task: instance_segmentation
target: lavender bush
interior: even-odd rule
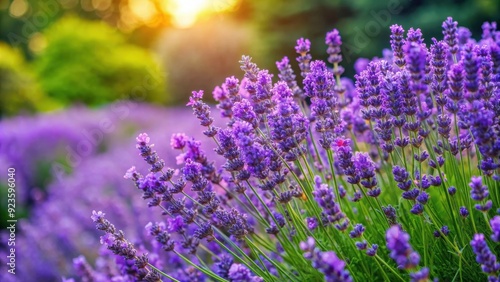
[[[145,227],[150,236],[143,242],[134,242],[122,229],[131,227],[109,221],[107,215],[111,210],[93,211],[91,218],[103,235],[100,242],[109,250],[105,257],[115,257],[119,271],[98,265],[94,268],[81,257],[74,261],[83,281],[324,281],[427,281],[432,279],[470,281],[484,280],[497,281],[500,268],[496,255],[499,251],[500,217],[496,214],[500,199],[500,36],[495,23],[484,23],[482,40],[475,42],[467,30],[449,18],[443,24],[444,40],[433,39],[429,48],[424,42],[420,29],[405,30],[396,24],[391,27],[391,51],[381,59],[359,61],[354,84],[342,76],[341,38],[337,29],[326,34],[328,61],[314,60],[309,53],[311,43],[306,39],[298,39],[296,49],[301,73],[298,80],[287,57],[276,63],[279,72],[276,83],[268,70],[262,70],[245,55],[240,62],[244,75],[242,81],[232,76],[212,92],[221,115],[228,123],[222,128],[214,126],[210,108],[203,100],[203,91],[194,91],[188,104],[201,124],[204,135],[213,140],[215,152],[224,158],[222,165],[213,163],[193,140],[181,135],[174,135],[171,140],[172,149],[179,150],[178,169],[167,167],[153,145],[153,141],[145,132],[138,135],[136,148],[149,166],[149,171],[131,167],[125,174],[137,187],[151,212],[163,215],[160,220],[148,223]]]

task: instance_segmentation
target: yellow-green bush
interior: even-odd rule
[[[45,98],[40,90],[21,53],[6,44],[0,43],[0,116],[10,116],[22,112],[33,112],[52,108],[56,105],[50,100]]]
[[[84,20],[73,17],[65,17],[47,29],[43,34],[47,45],[35,59],[35,68],[41,85],[46,94],[66,104],[78,102],[90,105],[98,105],[118,99],[127,99],[163,103],[168,100],[164,90],[164,76],[157,63],[149,52],[137,46],[127,43],[123,35],[104,23]]]

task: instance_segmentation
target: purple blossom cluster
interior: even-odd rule
[[[500,102],[498,63],[499,39],[495,24],[483,25],[483,40],[477,41],[451,17],[443,22],[443,40],[433,39],[428,47],[420,29],[391,25],[390,48],[381,59],[361,60],[356,63],[357,74],[354,82],[342,77],[342,40],[337,29],[325,35],[327,62],[312,58],[310,40],[300,38],[295,48],[302,79],[295,75],[290,60],[286,57],[276,63],[278,71],[277,79],[267,70],[259,68],[249,56],[243,56],[240,63],[244,78],[229,77],[212,91],[221,117],[226,120],[225,126],[215,127],[210,106],[203,101],[203,91],[194,91],[188,104],[204,129],[204,135],[212,139],[216,153],[224,159],[220,167],[209,160],[198,142],[182,134],[172,135],[171,148],[182,152],[176,159],[180,169],[168,168],[153,148],[148,134],[137,136],[137,149],[150,168],[145,177],[133,167],[126,175],[142,193],[148,207],[157,209],[164,220],[147,226],[155,246],[191,263],[199,277],[221,278],[231,281],[249,281],[285,279],[295,281],[290,273],[304,279],[309,276],[330,281],[352,281],[351,272],[345,270],[378,265],[380,275],[387,279],[387,267],[396,278],[403,273],[412,281],[427,281],[432,276],[446,275],[444,270],[420,264],[444,258],[451,252],[461,259],[472,232],[463,230],[465,226],[472,226],[475,232],[484,220],[492,227],[491,241],[498,242],[498,219],[489,217],[498,200],[498,193],[487,186],[497,187],[499,178]],[[487,246],[475,239],[470,245],[491,278],[496,273],[496,264],[487,253]],[[417,252],[410,243],[410,234],[402,230],[420,230],[418,237]],[[371,261],[351,260],[352,252],[364,251]],[[433,239],[444,249],[431,254],[426,244]],[[303,269],[304,258],[312,262],[312,269]],[[397,266],[386,264],[385,257],[391,258]],[[469,178],[470,193],[464,193]],[[473,212],[471,200],[478,202]],[[293,255],[304,252],[302,259]],[[452,244],[451,235],[458,241]]]
[[[482,271],[488,274],[488,281],[498,281],[499,279],[498,274],[500,270],[500,265],[497,261],[496,254],[492,253],[486,242],[485,238],[483,234],[475,234],[474,237],[470,243],[473,251],[476,256],[476,262],[480,264]]]
[[[387,247],[390,252],[390,257],[395,261],[399,268],[408,269],[415,269],[418,265],[420,261],[420,255],[414,251],[409,243],[410,238],[408,234],[402,230],[399,226],[395,225],[388,229],[386,235]],[[410,281],[427,281],[429,277],[429,268],[423,268],[410,274]]]
[[[314,238],[310,237],[305,241],[300,243],[300,249],[304,252],[303,256],[312,263],[312,267],[320,271],[324,276],[325,281],[340,282],[349,282],[354,281],[350,274],[348,270],[346,270],[346,264],[343,260],[339,259],[337,255],[333,251],[321,252],[316,246]]]

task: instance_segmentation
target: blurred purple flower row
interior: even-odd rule
[[[99,244],[99,236],[88,216],[95,208],[106,209],[108,218],[118,225],[124,227],[128,238],[136,242],[147,241],[144,226],[156,217],[143,204],[130,182],[122,178],[123,172],[129,168],[129,163],[139,163],[140,157],[125,153],[131,145],[130,138],[146,128],[156,140],[164,140],[167,145],[172,134],[182,129],[188,135],[199,138],[200,134],[195,129],[196,125],[190,122],[191,114],[188,109],[160,109],[152,106],[123,102],[97,110],[77,108],[51,114],[16,118],[0,121],[0,151],[1,165],[5,172],[9,166],[16,169],[18,211],[24,210],[29,217],[19,221],[16,240],[17,272],[15,277],[7,273],[5,264],[1,266],[0,281],[58,281],[63,276],[76,276],[71,260],[83,254],[92,261],[99,255],[95,246]],[[157,145],[156,149],[166,156],[168,165],[175,165],[176,153]],[[105,267],[110,262],[100,261],[101,267]],[[1,183],[5,183],[6,173],[1,176]],[[2,256],[7,251],[1,247]],[[42,166],[45,170],[37,173]],[[7,234],[2,230],[2,238]]]

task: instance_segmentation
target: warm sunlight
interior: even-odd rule
[[[150,1],[138,0],[129,0],[129,7],[133,14],[139,19],[144,22],[146,22],[152,18],[155,15],[156,11],[154,4]]]
[[[186,28],[192,26],[196,21],[200,15],[205,14],[224,11],[233,8],[237,2],[237,0],[165,0],[163,5],[163,9],[167,12],[173,16],[173,24],[177,27],[182,28]]]

